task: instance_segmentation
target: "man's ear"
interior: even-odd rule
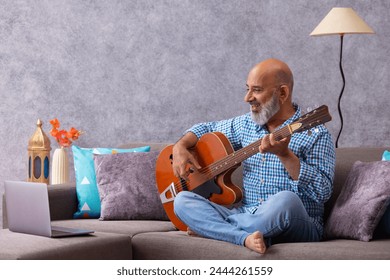
[[[280,93],[279,97],[282,104],[287,101],[290,95],[290,90],[288,86],[286,85],[281,85],[280,88]]]

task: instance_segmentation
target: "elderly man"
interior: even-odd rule
[[[297,133],[278,141],[271,133],[280,128],[293,122],[301,116],[301,109],[292,101],[293,81],[292,72],[285,63],[276,59],[268,59],[256,65],[249,73],[247,80],[247,92],[244,99],[250,106],[250,113],[227,120],[197,124],[187,131],[184,135],[173,147],[173,171],[176,176],[186,180],[188,173],[188,163],[199,170],[200,165],[189,151],[203,134],[216,131],[224,133],[236,150],[246,146],[257,140],[262,139],[258,154],[254,155],[243,162],[243,194],[242,205],[235,208],[228,208],[214,203],[193,192],[183,191],[178,194],[174,202],[175,215],[189,227],[189,233],[241,245],[261,254],[272,244],[284,242],[308,242],[321,240],[323,232],[323,221],[324,203],[331,197],[334,172],[335,158],[334,147],[328,130],[322,125],[312,129],[312,133]]]

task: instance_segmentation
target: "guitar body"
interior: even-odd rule
[[[231,175],[235,169],[239,166],[239,163],[230,169],[210,178],[210,171],[208,167],[219,160],[223,159],[234,151],[229,141],[224,134],[217,132],[212,133],[208,133],[202,136],[192,151],[202,168],[199,170],[194,170],[188,177],[187,181],[178,178],[173,174],[172,163],[173,158],[172,155],[173,145],[168,146],[162,150],[157,159],[156,166],[156,180],[157,186],[164,209],[172,222],[179,230],[186,231],[187,227],[174,213],[174,198],[179,192],[184,190],[194,192],[220,205],[230,205],[240,201],[242,197],[242,190],[231,182]]]

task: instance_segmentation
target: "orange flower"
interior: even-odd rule
[[[50,132],[51,134],[56,140],[61,147],[68,147],[72,144],[72,140],[74,141],[78,139],[78,137],[84,132],[82,132],[78,130],[73,127],[68,131],[64,130],[58,130],[60,126],[60,122],[56,118],[49,121],[51,122],[52,128]]]
[[[57,118],[50,120],[50,124],[52,124],[53,128],[57,129],[58,128],[60,127],[60,124]]]
[[[50,132],[52,136],[56,138],[57,136],[58,130],[56,128],[52,128]]]
[[[59,131],[58,131],[55,137],[60,140],[61,139],[63,139],[67,137],[67,133],[66,130],[61,130]]]
[[[67,132],[67,137],[73,140],[77,140],[80,135],[81,135],[81,131],[79,131],[73,127],[72,127],[68,133]]]

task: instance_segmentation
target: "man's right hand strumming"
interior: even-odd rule
[[[174,145],[173,150],[173,162],[172,166],[174,175],[179,178],[187,180],[188,176],[191,172],[191,168],[200,169],[201,167],[196,159],[193,155],[189,150],[189,148],[194,147],[199,139],[191,132],[186,134]]]

